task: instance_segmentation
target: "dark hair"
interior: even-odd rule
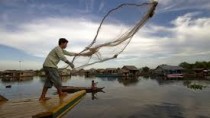
[[[58,42],[59,46],[60,45],[64,43],[68,43],[68,40],[64,38],[60,38]]]

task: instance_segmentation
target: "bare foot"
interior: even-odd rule
[[[43,97],[39,98],[39,101],[46,101],[52,98],[48,97],[44,97],[42,98]]]

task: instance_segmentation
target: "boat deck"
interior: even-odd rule
[[[32,117],[36,118],[45,117],[50,117],[55,118],[60,117],[75,106],[82,98],[86,93],[85,89],[68,95],[62,99],[59,98],[58,95],[55,95],[50,98],[52,99],[50,99],[45,102],[39,102],[38,98],[28,99],[24,100],[14,101],[1,102],[0,105],[0,117],[3,118],[28,118]]]

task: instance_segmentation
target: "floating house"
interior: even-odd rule
[[[206,69],[205,71],[204,69],[205,74],[205,78],[210,80],[210,69]]]
[[[131,65],[127,65],[122,67],[122,71],[125,73],[122,73],[126,76],[131,76],[129,77],[135,76],[133,77],[138,76],[139,70],[138,71],[137,67]]]
[[[154,70],[154,74],[157,76],[160,76],[168,78],[183,78],[184,76],[183,77],[184,68],[177,66],[165,65],[161,65],[159,66]]]
[[[7,71],[3,71],[2,74],[2,78],[18,78],[20,76],[20,72],[16,70],[5,70]]]
[[[194,68],[193,71],[196,78],[205,78],[209,76],[210,76],[210,70],[209,69],[201,68]]]
[[[101,77],[134,77],[138,76],[138,74],[139,70],[134,66],[124,66],[120,69],[121,68],[106,68],[105,70],[97,71],[96,76]]]
[[[104,73],[111,74],[117,74],[118,72],[119,71],[115,68],[106,68],[104,71]]]
[[[120,76],[119,73],[119,69],[115,68],[108,68],[104,69],[98,69],[96,72],[96,76],[99,77],[116,77]]]
[[[22,70],[24,71],[20,71],[20,77],[33,77],[35,74],[36,73],[32,70]]]
[[[105,69],[97,69],[96,72],[96,74],[104,74],[105,73]]]
[[[35,74],[36,73],[32,70],[5,70],[7,71],[3,71],[2,74],[2,80],[5,81],[14,81],[25,80],[30,78],[31,79]]]

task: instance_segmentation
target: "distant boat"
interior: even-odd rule
[[[5,88],[11,88],[13,86],[9,85],[6,85]]]
[[[83,90],[86,90],[87,93],[92,93],[101,92],[105,92],[102,90],[106,87],[98,87],[96,86],[98,82],[94,82],[94,80],[92,80],[91,85],[91,87],[82,87],[68,86],[62,86],[62,91],[65,92],[69,92],[70,93]]]
[[[166,77],[169,78],[184,78],[184,75],[182,74],[167,74]]]

